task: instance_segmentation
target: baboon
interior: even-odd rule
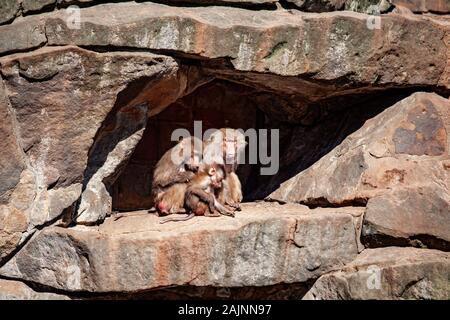
[[[206,216],[215,217],[222,215],[234,216],[234,213],[225,207],[216,199],[215,192],[222,188],[222,183],[226,175],[225,171],[222,165],[214,164],[213,165],[203,164],[192,180],[189,183],[186,189],[184,197],[184,206],[189,216],[179,217],[168,217],[160,221],[160,223],[165,223],[171,221],[185,221],[191,219],[196,215],[198,216],[202,215]]]
[[[216,131],[203,142],[203,161],[207,163],[216,163],[221,164],[225,167],[226,175],[223,184],[217,195],[219,202],[236,210],[240,210],[240,203],[243,197],[241,184],[239,178],[235,172],[239,162],[239,156],[246,146],[245,136],[239,130],[228,128],[223,128]]]
[[[166,214],[175,213],[182,209],[184,204],[184,196],[188,182],[194,177],[198,169],[200,163],[202,144],[200,139],[193,137],[189,137],[183,139],[175,146],[167,151],[161,158],[156,165],[154,170],[152,184],[152,195],[155,208],[159,214]]]

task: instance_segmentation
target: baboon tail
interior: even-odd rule
[[[160,220],[160,224],[162,224],[168,222],[185,221],[193,218],[196,215],[193,213],[188,214],[190,215],[185,216],[181,216],[175,217],[169,216],[164,218]]]

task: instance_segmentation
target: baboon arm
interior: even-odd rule
[[[179,172],[173,176],[169,177],[171,178],[166,180],[168,181],[162,181],[158,183],[158,186],[161,188],[167,188],[175,184],[180,183],[187,183],[192,177],[193,173],[189,171],[182,171],[184,172]]]
[[[215,207],[214,205],[215,203],[215,198],[213,194],[207,192],[200,188],[190,188],[189,191],[190,194],[192,194],[196,196],[202,201],[206,203],[208,203],[209,208],[211,212],[214,211]]]
[[[218,201],[215,198],[214,201],[214,206],[221,214],[229,216],[234,217],[234,213],[230,210],[228,209],[224,206]]]

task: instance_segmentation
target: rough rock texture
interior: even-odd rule
[[[310,290],[303,299],[331,300],[350,299],[437,299],[446,300],[450,299],[450,254],[435,250],[408,248],[400,248],[391,247],[376,249],[366,249],[353,261],[340,271],[330,273],[319,278]]]
[[[431,13],[446,14],[450,12],[450,3],[446,0],[287,0],[283,1],[273,0],[158,0],[154,2],[170,5],[179,6],[226,6],[242,8],[256,11],[264,9],[269,10],[281,9],[280,12],[289,9],[289,12],[297,11],[322,13],[320,12],[326,12],[346,10],[350,11],[366,13],[373,15],[385,14],[392,11],[397,12],[408,12],[421,14],[430,12]],[[5,24],[9,23],[19,16],[33,14],[50,11],[58,9],[66,9],[73,5],[77,6],[86,7],[107,3],[121,2],[116,0],[17,0],[0,0],[0,24]],[[74,14],[73,8],[69,8],[68,14]],[[150,1],[140,0],[139,2],[152,2]]]
[[[32,289],[22,282],[9,280],[0,279],[0,300],[66,300],[70,299],[66,296],[52,293],[41,292],[37,292]]]
[[[185,128],[194,134],[194,120],[202,120],[202,127],[203,131],[213,128],[221,128],[229,126],[245,130],[256,127],[258,117],[262,117],[262,112],[257,107],[261,105],[254,102],[255,94],[251,95],[248,87],[224,81],[214,80],[200,87],[177,101],[158,114],[149,119],[145,132],[123,172],[112,187],[113,199],[113,209],[127,211],[149,208],[153,206],[151,192],[153,168],[165,152],[176,143],[170,140],[172,132],[179,128]],[[253,166],[244,164],[239,167],[239,176],[242,183],[247,184],[251,179],[249,172]]]
[[[391,9],[392,5],[394,1],[388,0],[345,0],[345,9],[347,10],[366,13],[374,15],[379,15],[380,13],[384,13]]]
[[[174,5],[184,5],[188,4],[197,5],[195,4],[202,5],[223,5],[234,6],[251,7],[255,5],[270,4],[274,4],[278,0],[162,0],[157,2]],[[50,1],[57,1],[61,4],[87,4],[85,3],[94,4],[103,3],[109,1],[95,0],[47,0]],[[150,0],[146,2],[151,2]]]
[[[86,173],[88,181],[81,197],[78,213],[77,222],[88,224],[103,221],[107,214],[111,213],[112,207],[112,198],[108,189],[120,171],[119,168],[123,168],[129,159],[137,144],[142,137],[147,122],[148,106],[143,104],[131,109],[122,110],[118,111],[112,123],[109,123],[104,126],[112,125],[116,133],[112,139],[110,134],[106,134],[97,140],[90,153],[91,156]],[[106,149],[107,153],[101,152]]]
[[[50,6],[55,4],[57,0],[21,0],[23,11],[25,13],[36,11],[39,11]]]
[[[407,186],[419,186],[438,183],[447,193],[450,189],[448,163],[449,159],[450,101],[435,94],[425,93],[417,93],[399,102],[368,121],[358,130],[349,136],[335,149],[309,168],[286,182],[269,197],[274,200],[294,202],[339,204],[366,199],[383,193],[389,189]],[[428,179],[432,173],[434,180]]]
[[[4,154],[0,159],[0,179],[1,183],[0,188],[0,205],[9,201],[11,190],[16,186],[19,181],[21,173],[25,166],[25,162],[18,143],[14,125],[12,112],[6,92],[5,87],[2,80],[0,78],[0,119],[2,119],[2,124],[0,128],[0,135],[2,138],[0,141],[0,149],[3,150]]]
[[[448,298],[448,255],[450,240],[450,99],[450,23],[448,1],[390,0],[196,0],[124,1],[70,0],[0,0],[0,149],[0,276],[21,281],[0,280],[0,298],[48,297],[32,290],[62,290],[72,297],[111,298],[173,298],[177,297],[224,298],[299,298],[320,277],[307,297],[330,298]],[[170,133],[177,128],[192,128],[192,120],[202,120],[205,128],[220,127],[280,129],[280,168],[275,176],[260,176],[261,163],[240,166],[238,171],[248,200],[273,200],[298,204],[249,203],[236,218],[197,218],[188,222],[160,225],[154,215],[131,213],[117,221],[111,215],[115,209],[130,210],[149,209],[152,166],[171,144]],[[383,268],[383,290],[376,292],[364,292],[362,271],[367,261]],[[73,3],[82,7],[79,12],[64,10]],[[420,251],[410,248],[377,248],[389,246],[428,248]],[[310,209],[299,204],[335,207]],[[70,23],[80,13],[80,27]]]
[[[82,189],[90,190],[93,185],[97,186],[112,175],[119,164],[114,158],[116,152],[127,153],[133,150],[135,143],[129,143],[125,140],[117,146],[120,150],[107,148],[120,138],[133,137],[146,122],[135,118],[147,119],[140,106],[133,103],[126,105],[116,97],[130,82],[147,76],[147,85],[151,87],[152,78],[177,78],[177,65],[172,59],[145,53],[95,53],[73,47],[58,48],[46,48],[30,53],[5,57],[0,60],[1,68],[9,100],[5,98],[3,87],[0,92],[0,111],[4,116],[1,130],[4,134],[1,144],[5,153],[0,159],[2,165],[0,195],[1,199],[0,218],[4,223],[0,224],[0,253],[3,258],[28,235],[32,233],[36,227],[58,218],[65,209],[71,207],[80,196]],[[107,143],[102,143],[102,139],[97,139],[101,149],[95,149],[95,158],[89,155],[93,139],[100,133],[106,137]],[[91,168],[102,168],[101,172],[94,176],[85,171],[89,161]],[[110,156],[103,166],[94,167],[95,160]],[[113,124],[107,128],[100,130],[103,123]],[[93,199],[91,206],[97,205]],[[99,210],[98,217],[104,213]],[[89,183],[92,177],[95,183]],[[108,116],[111,121],[104,121]],[[124,155],[120,160],[127,160]]]
[[[447,0],[390,0],[391,3],[397,6],[401,6],[409,9],[414,12],[419,13],[427,12],[442,13],[450,13],[450,2]]]
[[[180,8],[148,3],[132,4],[119,3],[82,9],[81,29],[70,29],[66,23],[67,18],[64,11],[46,14],[41,17],[28,17],[19,22],[0,27],[1,33],[5,40],[15,38],[14,42],[0,41],[0,53],[34,47],[42,43],[39,36],[33,36],[31,44],[27,38],[31,31],[23,27],[30,26],[38,33],[46,29],[42,40],[51,45],[75,44],[85,46],[101,46],[130,47],[177,51],[209,58],[229,58],[236,70],[266,72],[287,76],[304,76],[323,81],[340,78],[345,83],[373,84],[380,85],[392,83],[407,85],[437,85],[444,70],[447,49],[442,41],[445,31],[443,26],[426,20],[407,16],[391,15],[382,17],[381,30],[370,30],[367,26],[367,16],[348,12],[324,14],[307,14],[297,11],[292,14],[281,11],[251,11],[233,8],[212,7],[200,8]],[[328,35],[325,37],[312,37],[316,33]],[[115,16],[112,21],[108,16]]]
[[[312,205],[341,205],[347,203],[364,203],[368,200],[364,234],[368,236],[379,233],[395,237],[406,237],[420,235],[429,236],[448,241],[450,236],[449,213],[450,176],[449,165],[450,101],[434,94],[417,93],[394,105],[372,119],[368,120],[362,128],[349,136],[335,149],[309,168],[282,184],[280,188],[268,197],[273,200],[306,203]],[[434,241],[427,241],[431,246]]]
[[[317,12],[322,12],[335,11],[344,9],[346,0],[287,0],[286,3],[291,4],[302,11]]]
[[[263,286],[281,283],[303,282],[340,267],[354,258],[358,252],[357,243],[358,233],[355,224],[362,212],[362,208],[345,208],[312,210],[300,205],[261,204],[245,206],[235,219],[227,217],[214,218],[198,217],[186,222],[159,225],[157,217],[144,212],[139,216],[123,217],[119,220],[108,219],[98,228],[80,226],[68,229],[54,227],[44,229],[25,245],[0,271],[1,275],[22,279],[69,291],[110,292],[129,292],[174,285],[217,286]]]
[[[20,0],[0,0],[0,24],[6,23],[13,20],[19,12],[20,6]]]
[[[63,10],[35,16],[28,16],[9,25],[0,26],[0,54],[32,49],[44,45],[63,45],[74,44],[96,50],[149,49],[172,54],[183,59],[190,58],[202,65],[204,75],[226,79],[260,89],[260,105],[274,105],[271,111],[283,121],[310,125],[313,120],[304,118],[330,102],[348,101],[347,96],[373,94],[388,88],[420,87],[448,91],[450,68],[446,67],[449,55],[448,44],[443,41],[449,29],[448,24],[427,18],[403,15],[385,15],[381,17],[381,29],[370,29],[367,25],[369,16],[352,12],[338,12],[318,14],[299,12],[254,10],[220,7],[173,7],[149,3],[113,3],[81,9],[81,29],[73,29],[67,25],[68,13]],[[326,34],[316,38],[315,34]]]
[[[417,246],[426,246],[443,250],[450,251],[450,195],[447,189],[443,188],[438,185],[432,185],[423,187],[411,188],[401,188],[373,198],[368,201],[367,207],[364,218],[363,231],[363,241],[369,246],[379,246],[389,242],[394,244],[403,245],[411,244]]]

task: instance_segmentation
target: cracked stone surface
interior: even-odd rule
[[[60,45],[75,44],[81,46],[146,48],[156,50],[171,50],[207,58],[228,58],[236,70],[247,71],[268,72],[285,76],[303,76],[325,81],[338,78],[367,85],[371,84],[448,85],[439,81],[444,72],[447,48],[441,40],[449,30],[448,26],[424,18],[399,15],[382,16],[381,30],[370,30],[367,26],[367,15],[350,12],[337,12],[320,14],[304,13],[297,11],[291,14],[284,11],[254,11],[224,7],[182,8],[149,3],[117,3],[81,9],[82,16],[80,29],[70,29],[67,25],[67,13],[60,11],[43,14],[38,17],[30,16],[10,25],[0,26],[2,38],[0,42],[0,53],[30,49],[46,42],[50,45]],[[310,37],[316,33],[328,35],[325,37]],[[30,38],[30,32],[37,33]]]
[[[69,297],[62,295],[52,293],[42,292],[38,292],[29,287],[25,284],[19,281],[8,280],[0,279],[0,300],[68,300]]]
[[[362,213],[362,208],[311,209],[298,205],[261,204],[246,205],[236,218],[222,217],[218,218],[198,217],[186,222],[159,224],[159,218],[144,212],[135,212],[133,216],[125,216],[116,221],[111,217],[98,227],[79,226],[67,229],[56,227],[46,228],[37,234],[9,261],[0,270],[0,275],[31,281],[67,291],[112,292],[129,292],[175,285],[216,286],[264,286],[279,283],[303,282],[340,267],[354,259],[358,252],[356,231],[354,222]]]
[[[146,111],[138,113],[140,109],[133,107],[144,103],[137,101],[128,106],[116,105],[116,97],[130,82],[145,76],[151,87],[151,76],[160,79],[177,77],[178,66],[173,59],[146,53],[95,53],[74,47],[44,48],[32,53],[17,54],[0,59],[4,85],[0,89],[0,112],[2,116],[2,145],[5,152],[0,158],[2,169],[0,173],[1,182],[0,195],[0,258],[4,257],[34,232],[36,226],[41,226],[60,217],[63,212],[78,200],[85,184],[91,187],[93,183],[89,184],[91,176],[85,172],[87,165],[95,162],[89,153],[94,139],[108,115],[112,119],[128,117],[128,121],[109,129],[110,142],[138,133],[143,121],[133,121],[140,117],[146,120]],[[116,168],[120,161],[105,162],[102,177],[104,181]],[[96,151],[96,158],[106,157],[109,153],[111,159],[118,156],[102,143],[102,149]],[[126,157],[123,153],[131,153],[136,143],[124,143],[120,145],[122,154],[119,158],[124,161]],[[104,211],[97,209],[95,222],[104,217]],[[115,105],[119,111],[109,114]],[[81,216],[80,220],[92,221]]]
[[[62,299],[81,297],[160,297],[208,297],[301,298],[310,287],[305,299],[449,299],[450,191],[450,1],[442,0],[291,0],[281,2],[274,0],[194,0],[138,1],[56,0],[0,0],[0,273],[0,299]],[[245,204],[235,219],[197,217],[187,222],[160,224],[156,216],[140,211],[115,214],[113,209],[134,210],[151,208],[150,189],[153,160],[170,145],[166,134],[200,117],[207,127],[222,126],[280,128],[280,171],[273,177],[255,177],[251,168],[239,167],[246,198],[259,201]],[[72,28],[69,5],[80,5],[81,28]],[[380,272],[378,289],[367,290],[373,267]],[[368,27],[373,19],[380,22],[379,28]],[[118,205],[117,195],[124,197]]]
[[[401,248],[389,247],[376,249],[366,249],[353,261],[341,270],[327,274],[319,278],[303,299],[308,300],[330,300],[353,299],[359,300],[372,299],[428,299],[448,300],[450,296],[450,254],[436,250],[409,248]]]
[[[415,93],[367,121],[364,126],[349,136],[337,147],[309,168],[282,184],[280,188],[270,195],[270,199],[285,202],[296,202],[317,205],[325,204],[340,205],[347,203],[364,203],[368,200],[363,229],[363,234],[369,243],[373,237],[372,245],[379,245],[383,242],[379,236],[384,235],[396,238],[407,238],[418,236],[438,238],[438,242],[428,239],[423,239],[426,245],[440,249],[448,248],[448,239],[450,239],[449,210],[450,178],[449,165],[450,101],[435,94],[427,93]]]

